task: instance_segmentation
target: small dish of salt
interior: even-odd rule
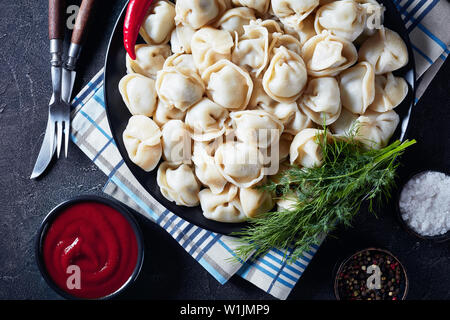
[[[403,186],[399,195],[398,204],[399,218],[408,231],[421,239],[432,240],[439,242],[450,240],[450,176],[443,172],[427,170],[413,175]]]

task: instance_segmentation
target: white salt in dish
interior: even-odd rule
[[[400,194],[398,203],[399,213],[404,225],[417,236],[421,238],[442,241],[450,239],[450,176],[438,171],[425,171],[414,175],[406,183],[403,187]]]

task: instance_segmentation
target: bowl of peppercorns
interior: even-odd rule
[[[336,272],[334,288],[336,298],[339,300],[405,300],[408,290],[408,280],[405,268],[397,258],[390,252],[384,249],[372,248],[368,248],[357,252],[343,261]]]

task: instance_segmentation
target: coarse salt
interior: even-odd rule
[[[417,233],[424,236],[433,236],[442,235],[450,230],[450,176],[440,172],[430,171],[426,171],[416,175],[405,184],[401,193],[399,203],[400,210],[403,220]]]

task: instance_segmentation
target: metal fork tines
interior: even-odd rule
[[[61,99],[58,100],[60,101],[56,100],[49,106],[49,122],[50,120],[54,130],[50,131],[55,133],[56,140],[56,144],[57,156],[59,158],[60,153],[62,145],[63,136],[64,134],[64,141],[65,157],[67,157],[68,151],[69,138],[70,130],[70,106],[65,102]],[[55,138],[52,141],[52,148],[54,148]]]

